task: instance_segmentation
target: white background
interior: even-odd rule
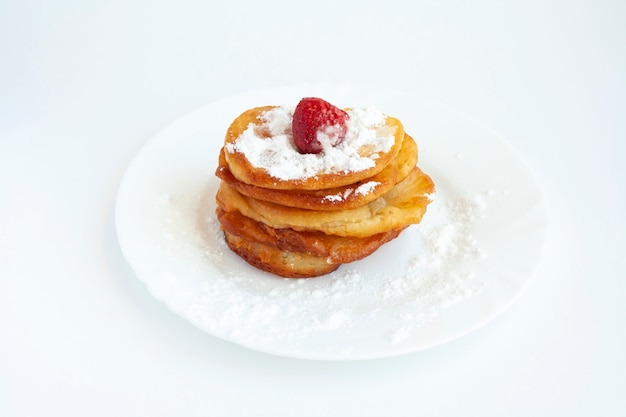
[[[616,1],[437,2],[373,1],[264,1],[226,2],[20,1],[0,1],[0,416],[255,416],[385,416],[426,415],[431,416],[622,415],[626,414],[626,314],[625,219],[626,2]],[[544,190],[549,212],[549,226],[545,257],[526,292],[509,310],[478,331],[437,348],[393,358],[351,362],[320,362],[281,358],[251,351],[197,330],[149,295],[122,258],[114,230],[113,209],[117,187],[128,163],[150,137],[177,118],[216,99],[254,89],[304,82],[353,83],[413,92],[458,109],[503,135],[526,161]]]

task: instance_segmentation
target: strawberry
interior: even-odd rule
[[[296,148],[301,153],[311,153],[316,154],[322,151],[324,148],[320,140],[324,141],[329,140],[330,145],[335,146],[345,138],[347,130],[347,123],[349,116],[346,112],[320,98],[312,97],[306,97],[299,102],[294,111],[292,123],[292,132]]]

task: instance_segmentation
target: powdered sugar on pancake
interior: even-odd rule
[[[271,176],[281,180],[297,180],[311,178],[321,174],[356,172],[374,167],[376,159],[383,153],[390,152],[395,142],[394,129],[385,125],[386,116],[381,112],[369,108],[351,109],[347,111],[350,117],[346,136],[342,142],[336,146],[324,146],[323,152],[316,154],[302,154],[296,149],[292,134],[293,107],[278,106],[264,112],[260,117],[261,126],[252,124],[232,143],[225,144],[226,151],[232,153],[238,152],[243,154],[253,167],[266,170]],[[258,132],[269,132],[269,137],[265,137]]]

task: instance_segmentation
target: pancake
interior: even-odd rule
[[[240,237],[224,231],[225,240],[230,249],[244,259],[251,265],[267,272],[287,278],[308,278],[323,275],[332,272],[341,265],[337,263],[328,263],[326,257],[305,253],[281,250],[271,246],[246,240]]]
[[[325,211],[308,210],[280,205],[244,196],[225,182],[221,183],[216,196],[217,201],[227,211],[237,210],[245,216],[274,228],[291,228],[298,231],[318,231],[328,234],[343,236],[365,237],[395,229],[400,229],[420,222],[430,201],[429,195],[435,191],[432,179],[415,166],[410,175],[382,196],[363,206],[347,210]]]
[[[406,178],[417,163],[418,155],[418,148],[413,138],[406,134],[399,152],[381,172],[373,176],[349,185],[327,189],[315,190],[289,190],[266,188],[248,184],[238,180],[229,169],[223,149],[220,153],[219,165],[216,171],[216,175],[243,195],[257,199],[287,206],[313,210],[339,210],[356,208],[372,201],[389,191],[395,185]]]
[[[227,212],[218,206],[217,215],[224,231],[246,240],[271,246],[279,250],[302,252],[325,257],[329,263],[349,263],[363,258],[375,252],[379,247],[397,237],[401,231],[395,229],[363,238],[334,236],[319,232],[299,232],[292,229],[276,229],[246,217],[238,211]]]
[[[341,111],[326,102],[324,109],[316,110],[307,118],[294,117],[292,108],[282,106],[263,106],[244,111],[228,127],[215,174],[221,181],[216,196],[216,215],[229,248],[256,268],[282,277],[297,278],[320,276],[334,271],[341,265],[365,258],[398,236],[411,225],[420,223],[435,190],[433,180],[418,167],[418,146],[398,119],[370,109],[345,109],[349,116],[334,122],[324,119],[327,124],[316,125],[326,111]],[[291,129],[303,127],[303,120],[311,128],[326,129],[330,127],[346,129],[346,135],[338,142],[322,142],[319,129],[313,140],[319,140],[323,150],[310,153],[308,148],[301,146],[302,135],[296,147]]]
[[[404,137],[404,128],[399,120],[390,116],[385,116],[375,123],[358,129],[348,127],[346,138],[338,145],[320,154],[301,154],[295,149],[291,135],[290,115],[289,110],[279,106],[265,106],[247,110],[236,118],[229,127],[226,134],[224,148],[224,157],[233,176],[241,182],[259,187],[286,190],[318,190],[344,186],[356,183],[381,172],[400,151]],[[359,120],[359,112],[350,113],[351,109],[346,109],[356,124]],[[284,166],[277,166],[277,161],[285,162]],[[279,159],[274,159],[279,152],[275,149],[280,149]],[[365,122],[371,122],[364,116]]]

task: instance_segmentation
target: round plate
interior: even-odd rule
[[[206,332],[256,350],[289,357],[338,360],[376,358],[412,352],[446,342],[482,326],[505,309],[521,294],[540,258],[545,232],[545,211],[541,193],[520,157],[499,136],[453,110],[401,92],[352,86],[300,85],[252,92],[220,100],[179,119],[150,140],[129,165],[119,189],[116,207],[116,225],[122,253],[155,298],[162,300],[172,310]],[[319,96],[340,107],[372,107],[399,118],[418,143],[421,169],[432,177],[438,189],[421,224],[414,225],[366,259],[342,266],[332,274],[312,279],[284,279],[257,270],[232,253],[225,244],[216,219],[214,197],[219,183],[214,173],[226,130],[231,121],[247,108],[271,104],[295,104],[303,96]]]

